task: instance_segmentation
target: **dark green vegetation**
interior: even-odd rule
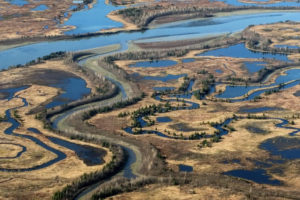
[[[104,58],[103,60],[109,64],[114,64],[114,61],[121,60],[136,60],[149,59],[150,61],[154,61],[158,60],[162,58],[174,56],[175,57],[180,57],[185,55],[189,51],[186,49],[175,49],[175,50],[155,51],[146,51],[130,52],[120,53],[113,55],[105,57]]]
[[[0,116],[0,122],[7,120],[6,119],[6,117],[4,117]]]
[[[226,12],[230,12],[242,10],[257,9],[257,10],[262,9],[270,9],[274,10],[279,8],[253,7],[254,6],[245,7],[247,6],[241,7],[230,7],[232,6],[217,7],[213,6],[209,7],[201,7],[193,5],[194,4],[188,5],[179,5],[173,4],[166,7],[161,5],[133,7],[124,9],[118,11],[118,14],[122,16],[123,18],[127,19],[132,23],[136,25],[141,28],[145,28],[152,22],[161,18],[168,16],[168,17],[173,16],[176,22],[176,18],[181,20],[185,19],[198,18],[202,17],[205,18],[213,17],[217,13]],[[185,17],[179,17],[183,15]]]
[[[178,89],[179,92],[185,92],[188,88],[191,81],[194,81],[194,79],[192,79],[186,76],[185,78],[184,76],[184,81],[180,87]]]
[[[102,113],[109,112],[113,110],[123,108],[136,103],[141,100],[145,96],[143,95],[140,97],[136,97],[132,99],[129,100],[116,103],[111,106],[104,107],[97,109],[90,110],[89,112],[85,112],[82,117],[83,122],[84,121],[89,119],[97,114]]]
[[[209,73],[205,73],[206,77],[207,75],[208,77],[203,78],[201,81],[202,88],[198,90],[197,89],[194,93],[194,96],[199,100],[204,99],[202,98],[206,96],[206,95],[210,93],[212,86],[214,86],[215,82],[214,76],[213,75]],[[204,71],[203,71],[199,73],[204,73]]]
[[[126,192],[130,192],[138,189],[146,185],[147,185],[158,182],[158,179],[154,178],[139,178],[132,181],[130,181],[127,179],[119,179],[113,182],[103,185],[103,187],[98,192],[93,195],[91,199],[94,200],[102,199],[116,195],[122,193]]]

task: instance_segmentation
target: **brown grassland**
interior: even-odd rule
[[[216,188],[207,186],[203,187],[179,186],[166,186],[158,184],[156,185],[150,185],[133,192],[121,194],[107,199],[110,200],[124,199],[125,200],[138,200],[142,199],[149,200],[151,199],[156,200],[163,199],[186,200],[198,200],[203,199],[201,200],[218,199],[227,199],[232,200],[245,199],[245,196],[241,193],[232,194],[228,189],[220,188]]]
[[[0,2],[0,13],[3,19],[0,22],[1,42],[8,39],[13,39],[25,37],[46,36],[53,36],[61,34],[66,28],[62,29],[58,29],[55,19],[59,22],[63,22],[66,18],[64,17],[64,13],[69,9],[71,5],[74,5],[71,0],[61,1],[56,0],[54,1],[47,0],[42,2],[42,3],[31,0],[28,0],[29,4],[22,6],[13,5],[6,1],[2,0]],[[49,9],[42,11],[33,11],[31,10],[42,4],[46,5]],[[48,28],[43,28],[48,25]]]
[[[254,32],[259,35],[263,38],[267,38],[272,40],[272,42],[271,46],[274,47],[274,45],[285,45],[298,46],[300,45],[298,37],[300,36],[300,24],[296,22],[286,22],[284,23],[278,23],[274,24],[262,25],[255,26],[250,28],[250,31]]]
[[[216,130],[207,123],[210,122],[221,122],[235,114],[240,117],[229,124],[234,130],[223,136],[220,142],[212,144],[212,147],[198,147],[202,140],[180,140],[163,138],[153,134],[141,135],[131,135],[122,130],[131,123],[130,116],[122,118],[118,117],[119,113],[126,112],[132,112],[144,106],[161,103],[150,97],[153,92],[153,87],[169,86],[178,87],[183,83],[183,78],[166,82],[148,81],[137,78],[137,83],[142,91],[148,96],[138,103],[134,105],[107,113],[98,114],[88,121],[98,129],[135,138],[142,142],[149,142],[159,150],[169,169],[178,172],[178,164],[184,164],[193,166],[193,173],[200,174],[220,173],[236,169],[252,169],[256,167],[254,161],[262,161],[270,158],[270,153],[258,147],[262,142],[275,137],[287,137],[292,130],[276,127],[280,120],[272,118],[283,118],[294,122],[294,127],[299,127],[300,121],[297,117],[300,109],[298,105],[299,95],[295,95],[300,89],[300,85],[271,94],[262,94],[260,99],[234,103],[214,101],[210,97],[206,100],[198,100],[194,97],[190,100],[200,104],[200,108],[192,111],[188,110],[181,110],[164,113],[158,113],[149,118],[155,121],[156,117],[167,116],[173,120],[167,123],[156,123],[152,126],[143,128],[145,130],[157,130],[163,132],[167,130],[188,136],[192,134],[197,130],[212,134]],[[205,70],[214,75],[216,81],[226,81],[227,76],[241,77],[245,79],[252,78],[258,74],[250,74],[243,65],[243,61],[257,61],[249,59],[204,57],[194,57],[199,51],[192,51],[184,57],[169,57],[164,59],[176,60],[178,64],[170,67],[156,68],[129,67],[135,61],[127,60],[116,61],[115,63],[130,74],[138,73],[142,76],[163,76],[169,74],[187,73],[189,77],[196,79],[193,90],[201,88],[201,82],[206,76],[197,72]],[[214,188],[208,187],[191,189],[184,186],[163,186],[158,184],[144,187],[134,192],[126,193],[107,199],[147,199],[149,194],[156,194],[151,198],[156,199],[163,197],[173,199],[208,199],[212,198],[219,199],[239,199],[244,199],[244,194],[238,193],[227,194],[225,188]],[[293,160],[280,165],[284,173],[269,172],[267,173],[285,184],[281,186],[264,186],[265,188],[296,192],[299,186],[298,161]],[[265,107],[266,105],[275,109],[261,113],[255,113],[256,116],[266,116],[266,119],[249,119],[243,109]],[[287,69],[299,68],[296,66],[275,70],[262,84],[268,84],[273,82],[277,76],[284,74]],[[175,130],[173,124],[187,124],[192,131],[182,132]],[[182,63],[181,58],[195,58],[195,62],[187,63]],[[289,26],[289,23],[283,24],[267,25],[265,27]],[[259,31],[264,29],[262,26],[250,28]],[[274,37],[274,41],[281,37],[282,33]],[[216,90],[224,90],[225,83]],[[222,70],[224,73],[216,73],[217,69]],[[277,65],[269,61],[268,66]],[[291,54],[291,58],[297,57],[297,54]],[[238,163],[230,162],[239,159]]]
[[[140,188],[132,192],[126,192],[108,199],[217,199],[247,199],[252,192],[252,187],[267,192],[277,191],[284,194],[275,196],[279,198],[299,195],[300,180],[299,171],[299,160],[293,160],[278,164],[283,171],[279,174],[274,167],[267,171],[268,175],[285,183],[280,186],[260,185],[254,182],[237,179],[231,182],[223,183],[227,178],[222,173],[230,170],[241,169],[251,170],[255,168],[255,162],[276,158],[258,146],[270,138],[281,137],[289,138],[290,130],[275,126],[280,122],[279,118],[287,119],[292,127],[299,127],[300,121],[300,111],[299,98],[300,85],[270,94],[262,94],[259,99],[232,103],[214,99],[215,94],[224,91],[226,85],[232,84],[243,85],[244,81],[232,81],[227,78],[233,77],[251,81],[248,85],[257,85],[261,83],[254,81],[260,77],[258,73],[249,73],[244,65],[244,61],[259,61],[255,59],[247,59],[224,57],[203,57],[195,56],[203,50],[192,50],[182,57],[163,57],[178,62],[174,66],[159,68],[129,67],[135,62],[144,60],[119,60],[114,62],[117,66],[105,68],[104,63],[93,59],[87,61],[85,67],[97,74],[104,75],[121,83],[130,98],[138,96],[142,91],[146,96],[136,103],[122,108],[118,108],[108,112],[97,113],[84,121],[82,117],[85,111],[92,110],[92,105],[62,121],[60,125],[67,130],[82,133],[87,137],[92,136],[100,140],[104,138],[117,144],[132,148],[138,160],[132,167],[134,173],[142,176],[147,175],[173,178],[174,173],[182,178],[212,177],[203,180],[202,185],[152,184]],[[35,114],[29,114],[31,110],[49,102],[63,90],[48,86],[68,77],[80,77],[86,81],[93,94],[97,92],[97,88],[103,86],[102,82],[86,73],[70,60],[51,60],[29,67],[12,69],[0,72],[0,88],[26,85],[30,87],[17,93],[19,97],[26,98],[29,105],[17,109],[18,120],[22,125],[14,132],[33,136],[50,146],[67,154],[66,159],[48,167],[39,170],[22,173],[0,171],[0,198],[7,199],[50,199],[51,195],[84,174],[103,169],[104,165],[112,160],[113,156],[109,149],[88,142],[72,140],[62,136],[68,133],[56,134],[44,126],[43,122],[37,119]],[[164,76],[170,74],[177,75],[180,73],[194,79],[193,91],[200,90],[204,87],[204,82],[210,78],[217,82],[223,82],[217,88],[215,92],[200,100],[193,96],[188,100],[199,104],[201,108],[190,110],[175,110],[150,116],[151,120],[156,121],[156,117],[170,117],[172,121],[165,123],[156,123],[142,130],[156,130],[166,134],[170,133],[187,137],[191,136],[196,132],[204,132],[208,135],[213,135],[216,130],[213,126],[214,123],[221,123],[230,118],[236,117],[227,127],[222,127],[229,131],[217,142],[211,142],[209,147],[203,145],[204,138],[193,140],[186,140],[170,138],[163,138],[153,134],[135,135],[127,133],[122,129],[131,125],[132,119],[130,115],[119,117],[120,113],[127,112],[131,113],[143,107],[166,102],[158,101],[151,97],[153,93],[153,87],[174,87],[179,88],[187,81],[183,77],[166,82],[143,80],[142,76]],[[4,130],[10,127],[8,123],[0,121],[0,129],[1,135],[0,152],[3,157],[15,156],[22,148],[13,144],[23,144],[27,149],[21,157],[13,159],[0,159],[0,168],[7,168],[30,167],[52,160],[55,155],[26,139],[4,134]],[[105,163],[101,165],[88,166],[78,158],[75,152],[50,142],[47,136],[54,136],[74,143],[101,148],[107,152],[104,158]],[[280,23],[272,25],[249,27],[248,31],[257,33],[264,38],[272,38],[273,44],[294,44],[292,40],[284,38],[298,36],[298,31],[293,31],[291,27],[296,28],[289,23]],[[0,117],[4,116],[7,109],[23,105],[21,98],[14,98],[10,101],[0,100]],[[288,65],[271,73],[261,84],[270,84],[280,75],[284,74],[287,69],[299,67]],[[243,110],[251,108],[257,108],[266,106],[274,108],[273,110],[255,113],[255,117],[251,117]],[[103,101],[98,106],[110,105],[121,100],[120,93]],[[185,164],[193,167],[193,172],[189,173],[179,172],[178,164]],[[40,130],[42,134],[35,134],[27,130],[31,127]],[[275,67],[279,64],[275,61],[268,60],[268,67]],[[185,63],[181,62],[185,58],[194,58],[195,62]],[[183,105],[182,101],[170,102],[171,106]],[[207,1],[200,1],[192,5],[199,5],[203,2],[210,6]],[[293,54],[289,56],[295,59],[299,58],[299,54]],[[169,6],[171,2],[161,2],[160,5]],[[242,189],[237,189],[240,182]],[[167,95],[162,95],[163,98],[168,99]],[[187,130],[180,130],[180,126]],[[137,72],[139,76],[132,75]],[[221,183],[215,184],[220,179]],[[222,73],[215,71],[220,69]],[[124,27],[130,28],[129,24]],[[283,34],[283,30],[288,32]],[[299,139],[298,135],[294,138]]]

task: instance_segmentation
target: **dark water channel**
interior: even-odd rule
[[[6,110],[5,114],[6,120],[4,120],[12,125],[4,131],[4,133],[10,135],[30,140],[41,147],[55,154],[56,158],[41,164],[28,168],[8,169],[4,168],[0,168],[0,171],[15,172],[20,172],[31,171],[40,169],[45,168],[54,164],[66,158],[66,154],[56,149],[51,147],[35,137],[30,135],[25,135],[14,132],[21,125],[15,118],[17,114],[12,115],[15,111],[17,109],[28,106],[27,99],[21,98],[23,102],[23,106],[18,107]],[[69,142],[58,138],[52,137],[47,137],[51,142],[69,149],[75,152],[79,158],[83,160],[87,165],[96,165],[103,163],[102,157],[106,154],[103,150],[86,145],[81,145],[74,143]],[[0,90],[0,92],[4,92],[8,93],[7,98],[8,101],[14,98],[20,98],[14,94],[29,87],[24,85],[23,87],[13,88]],[[0,158],[3,159],[11,159],[20,157],[23,153],[27,151],[27,149],[25,146],[18,144],[12,144],[22,147],[22,151],[18,152],[16,156],[9,158]],[[43,134],[37,129],[35,128],[28,128],[28,130],[39,135]]]

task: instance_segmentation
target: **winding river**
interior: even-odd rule
[[[6,119],[3,121],[11,124],[11,126],[4,131],[5,134],[23,138],[27,139],[35,143],[35,144],[52,153],[55,154],[55,158],[41,164],[26,168],[0,168],[0,171],[13,172],[20,172],[31,171],[40,169],[48,167],[66,158],[66,154],[65,153],[50,146],[43,142],[39,139],[31,135],[21,134],[15,132],[15,130],[19,128],[20,124],[16,119],[16,115],[12,117],[12,113],[16,110],[29,105],[25,98],[14,95],[18,92],[28,88],[28,86],[22,86],[24,87],[13,88],[0,90],[0,93],[4,91],[8,93],[6,100],[9,101],[15,98],[19,98],[23,100],[23,105],[18,107],[13,108],[6,110],[5,115]],[[71,150],[75,152],[79,158],[83,160],[87,165],[98,165],[103,163],[102,157],[105,155],[105,151],[86,145],[81,145],[64,140],[59,138],[47,136],[47,139],[53,143]],[[19,144],[11,143],[5,143],[10,144],[18,146],[23,149],[19,152],[18,152],[16,156],[12,157],[1,157],[0,159],[13,159],[21,157],[23,153],[27,152],[27,147]],[[41,135],[42,133],[38,130],[34,128],[28,128],[28,130],[36,134]]]
[[[4,131],[5,134],[23,138],[30,140],[45,149],[55,154],[57,158],[51,159],[51,160],[41,164],[32,167],[26,168],[0,168],[0,171],[13,172],[22,172],[36,170],[44,168],[54,164],[66,158],[66,154],[56,149],[49,146],[37,138],[30,135],[25,135],[14,132],[20,125],[20,123],[15,119],[11,116],[11,112],[12,112],[17,109],[28,106],[26,99],[22,98],[21,97],[22,100],[24,104],[22,106],[6,110],[5,114],[6,118],[5,122],[7,122],[11,123],[11,126]],[[24,87],[20,87],[22,88],[12,89],[10,92],[8,100],[10,100],[13,98],[20,98],[19,96],[14,97],[15,93],[24,89]]]
[[[188,39],[241,31],[249,25],[265,24],[289,20],[296,20],[300,19],[300,13],[292,11],[283,11],[265,12],[253,11],[253,13],[233,13],[228,16],[217,15],[216,17],[204,19],[198,19],[188,20],[157,26],[144,32],[133,32],[129,33],[125,32],[116,34],[106,35],[101,35],[93,37],[70,40],[64,40],[49,42],[41,42],[0,51],[0,69],[6,69],[10,66],[26,63],[39,57],[58,51],[66,51],[71,52],[89,49],[118,43],[122,45],[122,50],[126,50],[130,41],[144,42],[169,41],[183,39]],[[105,5],[102,1],[98,1],[94,8],[81,11],[73,14],[73,18],[66,22],[65,25],[77,25],[77,28],[65,34],[74,34],[91,32],[103,28],[111,28],[120,26],[120,24],[107,19],[106,14],[113,10],[120,9],[120,7],[115,7]],[[11,116],[11,111],[19,108],[15,108],[6,110],[7,121],[13,125],[5,130],[5,134],[9,134],[18,137],[23,137],[30,140],[40,146],[56,155],[56,158],[42,164],[30,168],[10,169],[1,168],[0,171],[9,171],[16,172],[29,171],[44,168],[60,161],[66,158],[66,155],[62,152],[49,146],[33,136],[19,134],[14,132],[19,127],[20,123]],[[124,170],[124,176],[128,178],[133,178],[137,176],[131,172],[131,166],[136,160],[136,154],[130,149],[125,150],[130,155]],[[54,123],[54,128],[57,128],[57,124],[63,119],[73,113],[81,109],[76,109],[59,116]],[[180,109],[191,109],[198,108],[199,105],[190,101],[184,101],[191,106]],[[9,94],[8,99],[20,97],[14,97],[14,93],[26,88],[20,88]],[[101,17],[96,22],[92,20],[91,23],[83,23],[95,16]],[[223,134],[227,134],[222,126],[226,124],[221,124],[216,127]],[[227,0],[228,3],[235,5],[240,4],[235,0]],[[289,135],[294,135],[300,131],[295,129]],[[100,21],[104,23],[96,27],[94,25]],[[21,107],[27,106],[27,101],[23,98],[24,105]],[[171,97],[167,101],[178,101]],[[288,128],[283,126],[285,122],[284,120],[280,126],[282,128]],[[163,133],[156,133],[150,132],[165,137]],[[103,11],[101,15],[97,14],[97,11]],[[298,6],[298,3],[291,3],[291,7],[295,4]],[[124,92],[122,99],[127,97]],[[178,98],[186,98],[186,96],[181,96]],[[223,123],[230,123],[230,120]],[[275,5],[285,5],[285,3]],[[293,76],[291,80],[296,80]],[[122,84],[118,86],[122,89]],[[246,93],[244,91],[240,96]],[[239,96],[230,96],[230,98]],[[222,95],[226,95],[226,91]],[[156,97],[159,99],[162,97]]]
[[[166,110],[166,108],[161,108],[163,109],[159,112],[161,113],[180,110],[189,110],[201,108],[199,104],[191,101],[187,101],[186,99],[190,99],[193,94],[192,88],[194,84],[194,80],[191,80],[188,86],[185,91],[184,90],[181,94],[173,95],[167,95],[167,98],[162,98],[162,96],[160,95],[155,96],[155,99],[161,102],[175,102],[187,104],[185,105],[175,107],[171,106],[169,110]],[[167,138],[180,139],[187,140],[191,139],[196,140],[194,139],[211,138],[215,136],[213,135],[202,135],[200,134],[194,135],[190,137],[178,137],[168,135],[156,130],[141,130],[138,134],[154,134],[161,137]],[[226,120],[222,123],[213,125],[216,130],[217,128],[218,132],[217,136],[222,136],[228,134],[228,130],[223,127],[227,125],[233,120],[230,118]],[[147,117],[149,116],[147,115],[140,115],[136,118],[142,128],[147,128],[147,122],[142,118]],[[133,130],[133,127],[127,127],[124,129],[127,133],[132,134],[136,134]]]

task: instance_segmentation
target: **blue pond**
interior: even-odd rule
[[[173,120],[171,118],[167,117],[157,117],[156,120],[157,122],[162,123],[170,122]]]
[[[157,61],[148,61],[138,62],[131,65],[129,66],[132,67],[167,67],[172,66],[177,64],[177,62],[172,60],[159,60]]]
[[[187,76],[187,74],[183,74],[175,75],[169,74],[165,76],[144,76],[143,79],[146,80],[150,80],[159,81],[166,82],[171,80],[178,79],[182,77]]]
[[[223,72],[222,70],[218,69],[214,71],[220,74],[224,73]]]
[[[244,62],[245,67],[247,68],[248,72],[253,73],[257,72],[262,69],[263,69],[265,64],[267,63],[265,62],[256,61],[252,62]]]
[[[241,44],[234,45],[227,47],[213,50],[202,53],[197,55],[198,56],[211,56],[226,57],[245,58],[263,59],[262,58],[274,59],[286,62],[289,61],[287,55],[281,54],[264,53],[260,52],[255,52],[250,50],[246,48],[244,43],[239,43]]]
[[[300,140],[296,138],[276,137],[277,138],[272,138],[267,140],[264,142],[259,146],[260,148],[268,151],[273,155],[280,156],[281,158],[290,160],[299,159],[300,157]]]
[[[193,167],[188,165],[179,164],[178,167],[179,167],[179,171],[182,172],[192,172],[193,171]]]
[[[255,108],[241,108],[239,111],[239,112],[252,113],[266,112],[267,111],[278,110],[278,108],[274,107],[259,107]]]
[[[153,87],[153,90],[158,91],[164,91],[173,90],[176,88],[174,87]]]
[[[298,84],[300,79],[300,69],[292,69],[286,71],[286,75],[282,75],[276,78],[275,83],[269,85],[263,86],[226,86],[226,90],[221,94],[217,95],[218,98],[231,98],[238,97],[242,96],[246,94],[250,91],[254,89],[261,88],[261,90],[253,93],[246,99],[248,100],[253,99],[254,97],[259,95],[271,89],[267,89],[267,87],[276,86],[280,84],[286,83],[290,81],[297,80],[283,87],[285,88],[289,88],[294,86]]]
[[[193,58],[188,58],[180,60],[183,62],[181,63],[187,63],[194,62],[196,60]]]
[[[43,4],[41,5],[40,5],[32,9],[32,11],[44,11],[48,9],[48,6],[47,6]]]
[[[236,177],[247,179],[253,181],[257,183],[264,184],[275,185],[279,185],[282,183],[278,180],[271,179],[271,176],[267,175],[265,170],[261,169],[248,170],[244,170],[240,169],[242,170],[234,170],[223,173],[223,174]]]
[[[7,2],[13,5],[15,5],[20,6],[20,7],[25,5],[29,3],[28,2],[27,0],[4,0]]]
[[[83,79],[77,78],[69,78],[64,80],[60,83],[50,85],[50,86],[58,88],[61,88],[64,92],[57,97],[50,103],[45,106],[47,109],[62,105],[70,102],[73,101],[81,99],[84,95],[88,95],[90,93],[90,89],[86,87],[86,83]]]

